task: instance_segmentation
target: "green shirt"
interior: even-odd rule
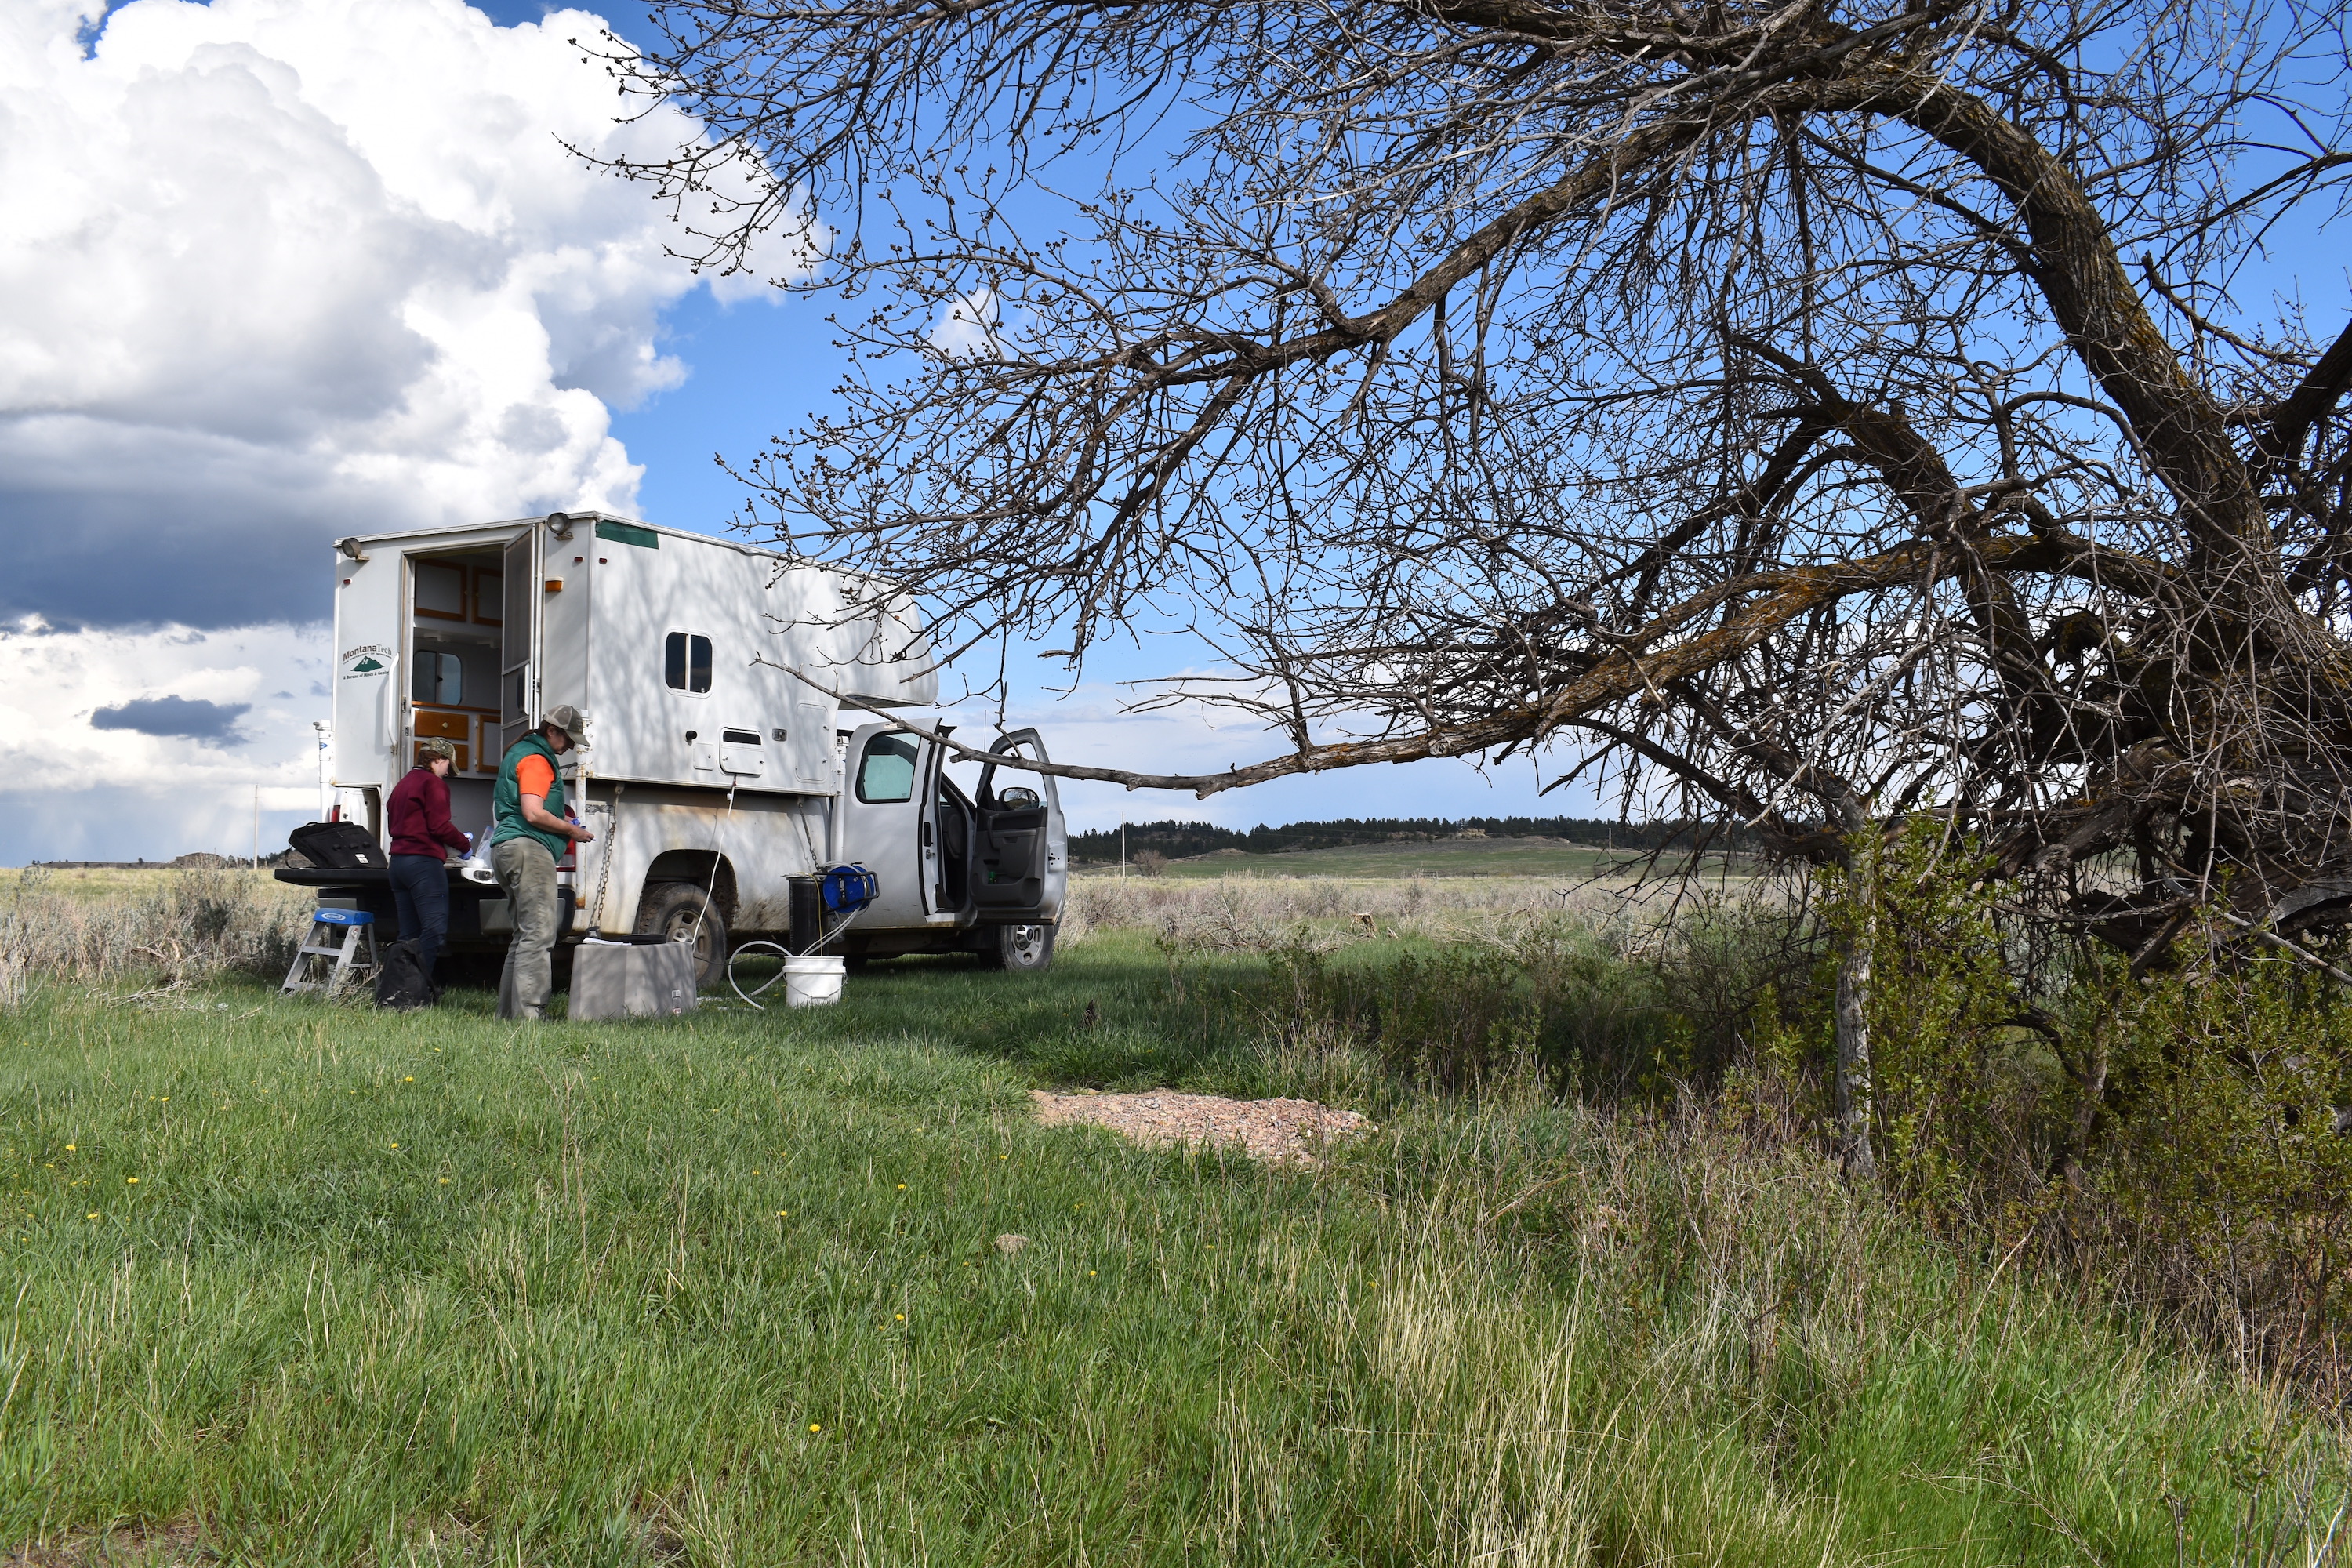
[[[541,732],[534,731],[518,742],[503,757],[493,792],[494,825],[490,839],[491,845],[520,837],[532,838],[547,847],[552,857],[560,860],[571,848],[570,837],[533,827],[522,818],[522,796],[518,779],[518,763],[525,755],[537,754],[547,758],[555,774],[543,802],[546,812],[562,818],[565,812],[565,792],[560,759]]]

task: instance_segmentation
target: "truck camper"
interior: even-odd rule
[[[453,742],[452,820],[469,834],[488,828],[493,784],[503,752],[552,708],[571,704],[587,717],[588,745],[563,757],[567,792],[595,839],[559,865],[561,942],[649,932],[692,937],[704,983],[717,979],[731,944],[754,938],[856,959],[963,951],[1010,969],[1042,970],[1050,961],[1067,877],[1066,830],[1052,777],[991,763],[953,777],[942,748],[895,722],[836,701],[844,694],[877,709],[925,709],[938,700],[930,647],[912,608],[875,584],[736,542],[590,511],[469,527],[343,539],[334,549],[333,784],[381,847],[384,799],[429,739]],[[481,868],[451,866],[450,954],[499,952],[511,927],[504,898]],[[318,889],[323,900],[393,917],[388,879],[381,866],[286,869],[280,879]],[[876,876],[877,895],[843,925],[825,921],[811,879],[835,864],[861,864]],[[1036,731],[998,736],[991,753],[1045,760]]]

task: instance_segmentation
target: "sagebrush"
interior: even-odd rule
[[[312,906],[310,891],[278,885],[256,873],[215,867],[153,873],[152,886],[126,895],[90,900],[68,891],[50,870],[29,868],[0,879],[0,1000],[21,1000],[24,990],[37,975],[78,982],[110,982],[133,975],[152,977],[164,985],[184,985],[225,971],[278,979],[286,973]]]

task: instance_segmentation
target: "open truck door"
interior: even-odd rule
[[[1051,962],[1054,926],[1058,922],[1067,887],[1066,832],[1055,780],[1050,776],[993,763],[983,767],[972,805],[974,824],[971,894],[981,923],[997,928],[996,942],[982,949],[983,956],[1010,969],[1042,970]],[[1041,735],[1033,728],[1000,735],[991,752],[1041,762],[1049,761]]]
[[[1049,924],[1058,918],[1066,875],[1062,818],[1053,777],[991,763],[982,770],[975,803],[976,854],[971,895],[982,919],[995,923],[1037,920]],[[992,752],[1047,761],[1040,733],[1031,728],[1001,736],[991,749]]]

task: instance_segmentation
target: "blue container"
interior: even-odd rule
[[[835,915],[853,912],[871,902],[878,893],[878,881],[875,874],[860,864],[836,866],[824,873],[821,883],[821,894],[825,909]]]

